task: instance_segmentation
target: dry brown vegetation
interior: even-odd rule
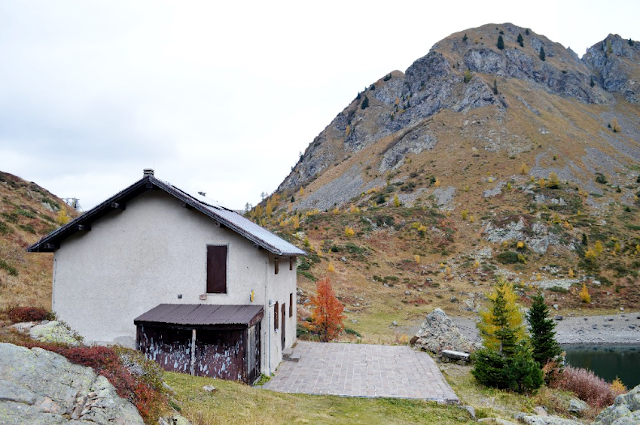
[[[74,217],[77,213],[67,206],[61,199],[34,183],[25,181],[8,173],[0,172],[0,310],[12,306],[33,306],[51,309],[52,254],[28,254],[25,249],[33,243],[59,226],[55,219],[62,208],[70,216]]]

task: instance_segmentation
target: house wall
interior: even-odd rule
[[[274,256],[231,230],[217,227],[215,221],[196,210],[181,207],[179,200],[160,190],[149,190],[129,202],[124,210],[115,210],[92,224],[91,231],[77,233],[64,241],[56,252],[54,262],[53,308],[59,317],[91,343],[105,344],[118,343],[128,346],[134,346],[136,329],[133,319],[161,303],[186,304],[251,304],[250,295],[254,290],[254,304],[263,305],[265,313],[262,324],[262,371],[266,373],[273,371],[282,358],[279,335],[273,328],[273,307],[269,306],[269,300],[287,303],[287,317],[290,292],[296,295],[296,269],[290,270],[288,258],[281,260],[278,274],[274,274]],[[207,294],[204,301],[199,296],[206,293],[206,246],[228,244],[227,294]],[[286,322],[287,348],[295,341],[295,309],[294,317]]]

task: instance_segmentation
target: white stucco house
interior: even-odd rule
[[[283,350],[292,346],[296,339],[296,258],[305,252],[240,215],[198,194],[191,194],[155,177],[153,170],[145,170],[143,178],[50,234],[28,248],[29,252],[54,252],[53,289],[53,309],[58,316],[90,343],[136,346],[167,369],[208,376],[251,382],[262,373],[270,374],[282,359]]]

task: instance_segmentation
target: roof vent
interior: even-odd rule
[[[201,191],[199,191],[198,194],[204,197],[206,197],[206,193]]]
[[[154,176],[154,170],[150,168],[147,168],[143,170],[143,176]]]

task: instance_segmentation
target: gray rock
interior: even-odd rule
[[[72,364],[64,356],[38,348],[29,349],[5,343],[0,343],[0,417],[10,424],[114,424],[144,425],[142,419],[134,406],[128,401],[117,396],[115,389],[106,378],[99,376],[90,368]]]
[[[510,421],[499,418],[480,418],[482,419],[478,419],[478,423],[482,423],[490,425],[516,425],[515,423]]]
[[[468,405],[463,405],[465,406],[460,406],[464,409],[469,413],[470,417],[474,420],[476,420],[476,417],[475,410],[472,406]]]
[[[159,423],[159,425],[191,425],[191,424],[187,419],[180,415],[175,414],[169,417],[160,418]]]
[[[474,351],[478,346],[470,342],[460,331],[450,318],[440,308],[436,308],[426,316],[425,320],[416,334],[414,345],[418,348],[435,353],[439,353],[444,350],[448,350],[459,351],[469,353]]]
[[[73,346],[79,346],[81,342],[80,338],[62,322],[56,321],[52,321],[34,326],[30,328],[30,334],[31,338],[44,342],[50,342],[67,344]]]
[[[558,417],[554,416],[542,415],[517,415],[517,418],[519,421],[528,425],[582,425],[582,423],[578,421]]]
[[[549,416],[544,407],[540,406],[537,406],[533,408],[533,413],[538,416]]]
[[[583,401],[576,398],[572,398],[569,403],[569,412],[570,412],[579,416],[581,415],[583,411],[585,411],[588,407],[587,403]]]
[[[634,388],[626,394],[619,395],[615,400],[613,405],[608,407],[601,412],[596,418],[594,425],[628,425],[640,423],[640,385]]]

